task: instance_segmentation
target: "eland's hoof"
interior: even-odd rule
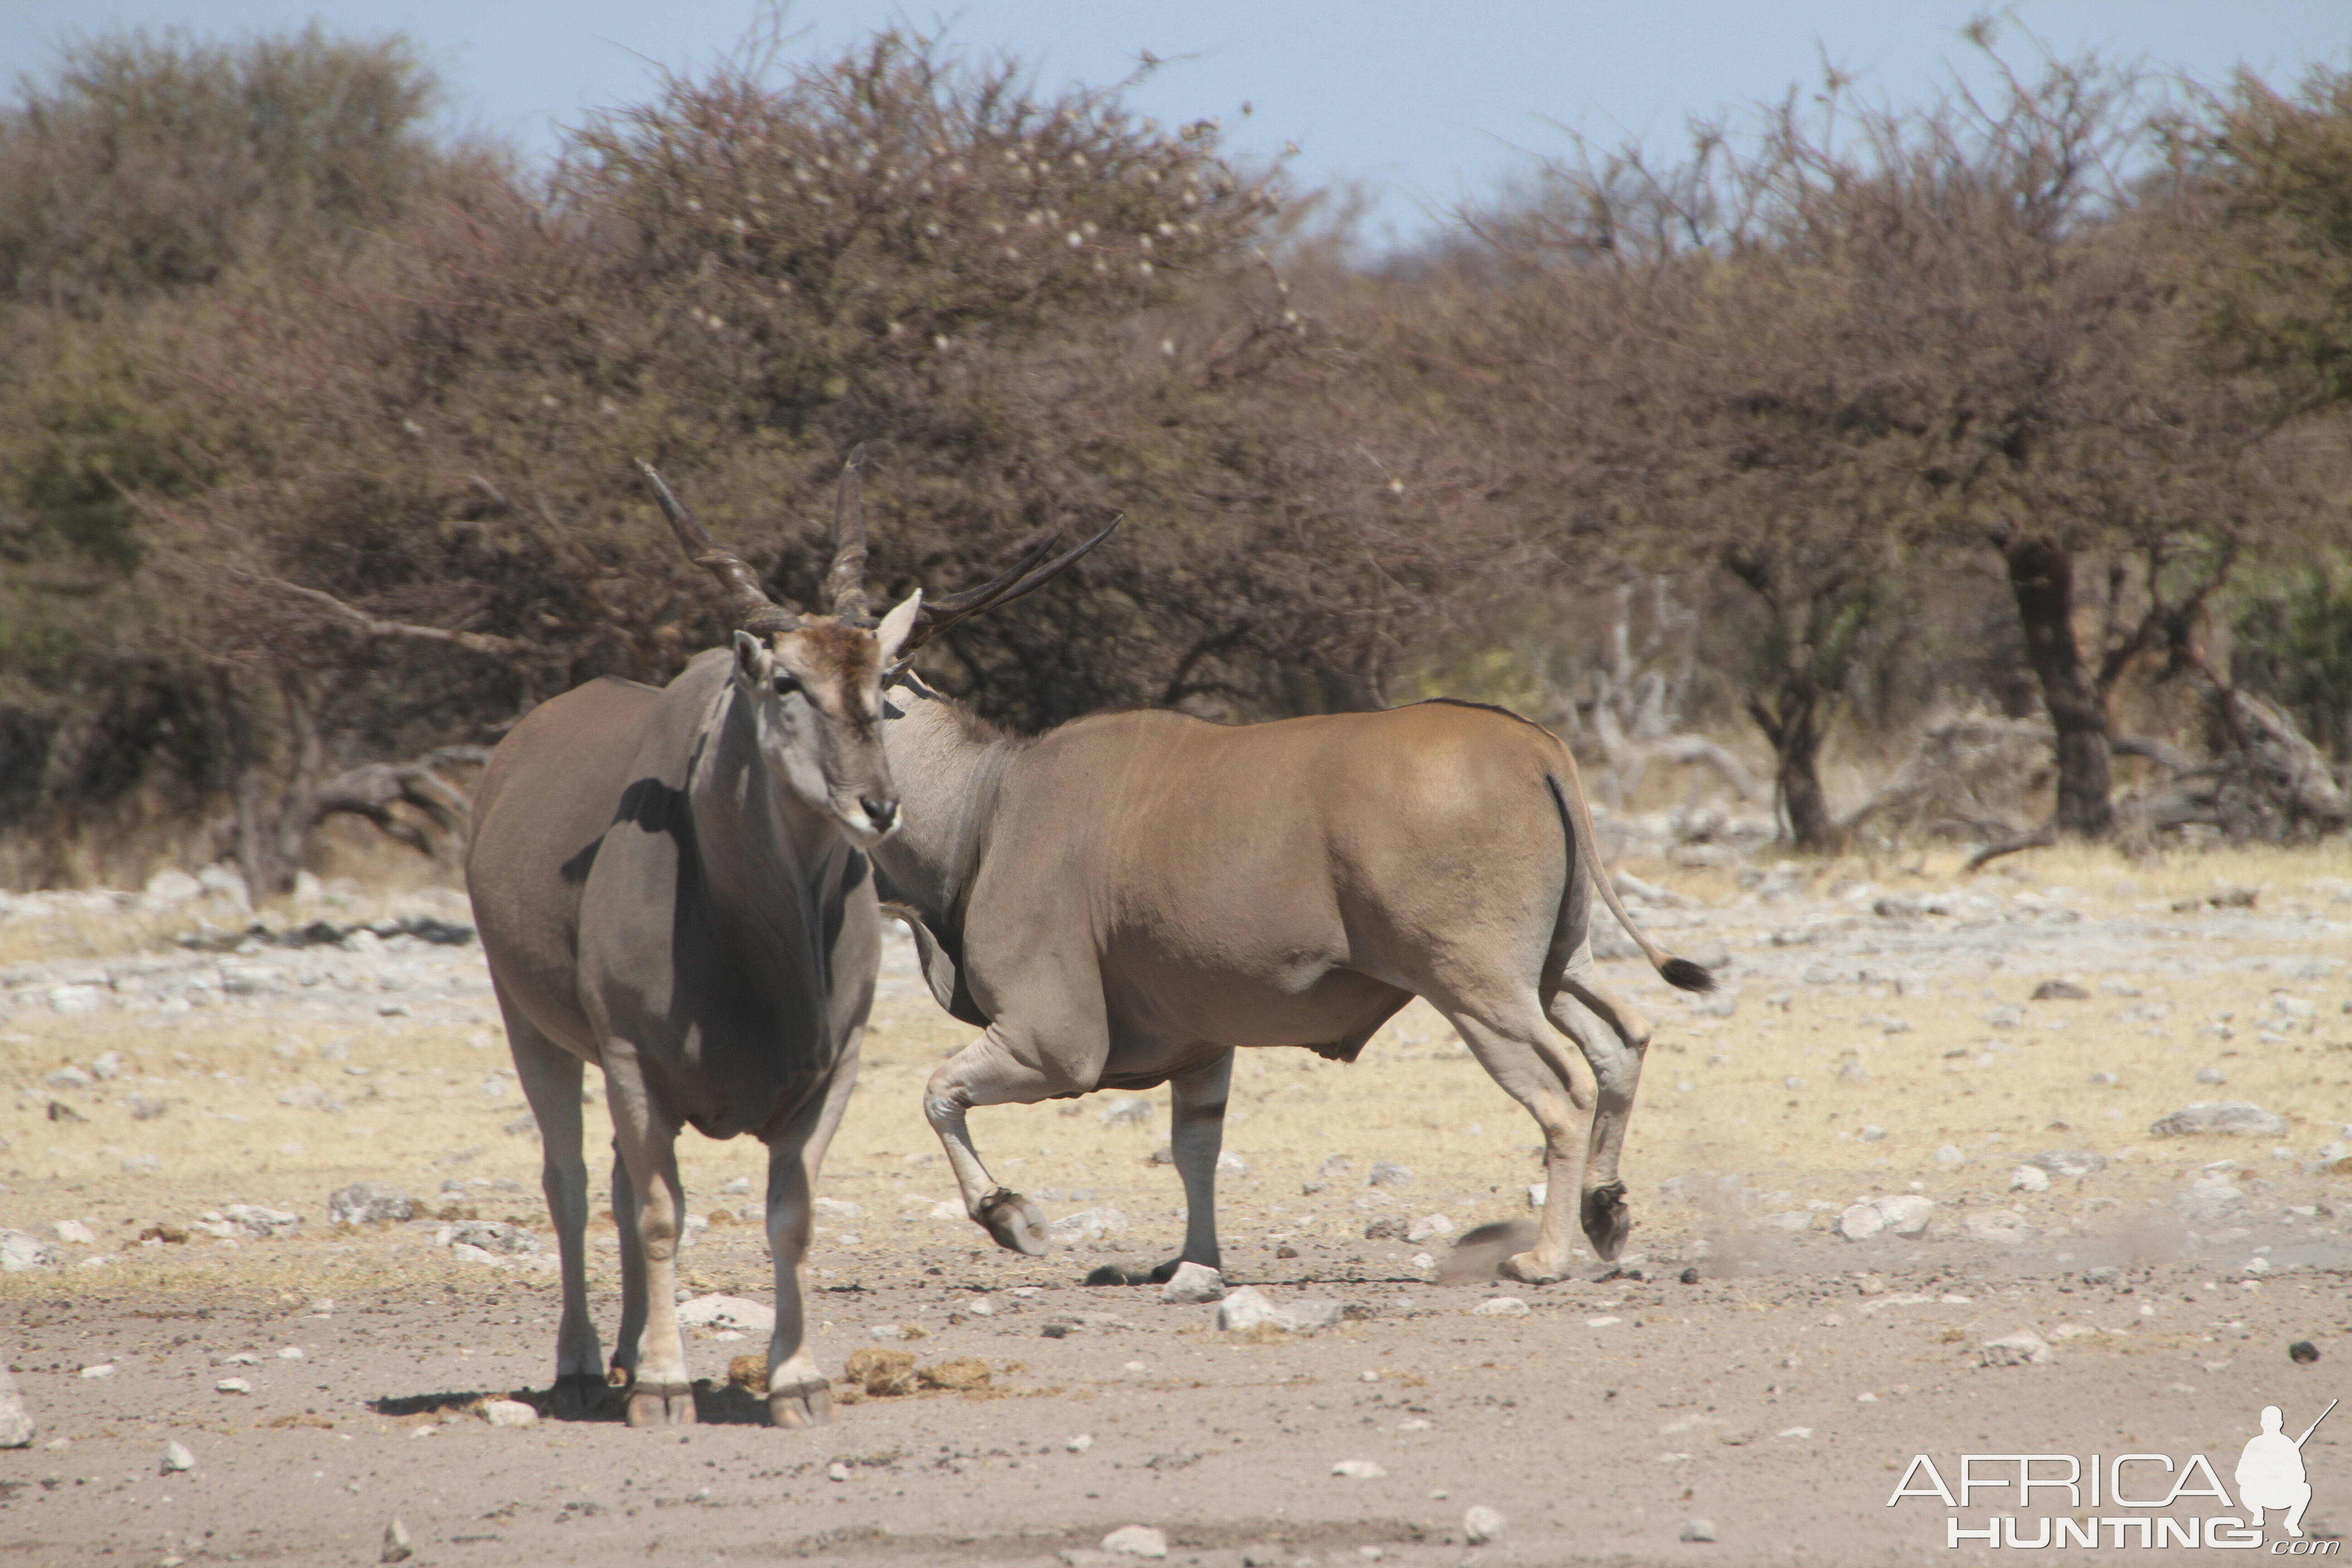
[[[626,1420],[631,1427],[649,1427],[696,1424],[697,1416],[693,1387],[686,1384],[654,1384],[641,1381],[632,1387],[627,1397]]]
[[[1045,1221],[1041,1210],[1021,1194],[1001,1188],[983,1201],[977,1219],[1001,1247],[1033,1257],[1044,1256],[1048,1248]]]
[[[1540,1286],[1558,1282],[1565,1277],[1565,1272],[1545,1268],[1533,1251],[1514,1254],[1503,1261],[1496,1271],[1500,1278],[1523,1283]]]
[[[1599,1259],[1612,1262],[1622,1254],[1631,1228],[1630,1210],[1625,1201],[1626,1189],[1622,1182],[1615,1182],[1583,1194],[1580,1216],[1582,1227]]]
[[[827,1425],[832,1419],[831,1384],[827,1380],[819,1378],[785,1388],[772,1388],[767,1397],[771,1424],[780,1428],[799,1429]]]
[[[604,1377],[591,1373],[563,1374],[557,1379],[551,1394],[550,1414],[557,1420],[587,1420],[603,1413],[607,1396],[607,1385]]]

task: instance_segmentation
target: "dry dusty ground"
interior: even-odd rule
[[[1526,1215],[1534,1129],[1418,1005],[1347,1068],[1295,1051],[1252,1053],[1238,1068],[1223,1203],[1228,1279],[1355,1309],[1322,1332],[1220,1335],[1208,1309],[1076,1282],[1093,1266],[1163,1258],[1181,1233],[1175,1178],[1149,1157],[1165,1141],[1164,1092],[1139,1122],[1104,1117],[1113,1097],[978,1115],[983,1152],[1083,1237],[1040,1261],[1003,1255],[933,1207],[953,1192],[915,1103],[921,1076],[968,1033],[935,1010],[895,946],[861,1086],[821,1189],[834,1201],[812,1260],[820,1354],[836,1370],[880,1329],[924,1362],[980,1357],[991,1387],[845,1403],[831,1428],[794,1434],[750,1426],[722,1390],[695,1430],[641,1434],[610,1423],[492,1428],[470,1407],[546,1384],[557,1302],[537,1259],[462,1262],[437,1219],[355,1232],[328,1226],[327,1193],[355,1179],[394,1181],[437,1212],[545,1227],[531,1128],[506,1067],[478,948],[415,942],[200,955],[172,944],[199,914],[18,905],[0,931],[0,1226],[50,1245],[58,1259],[0,1276],[0,1346],[41,1429],[30,1448],[0,1452],[0,1557],[13,1563],[373,1563],[396,1515],[424,1564],[805,1558],[863,1563],[1084,1561],[1119,1525],[1162,1529],[1174,1563],[1906,1562],[1948,1556],[1941,1503],[1886,1500],[1916,1452],[1956,1479],[1958,1452],[2208,1455],[2224,1483],[2265,1402],[2296,1432],[2347,1384],[2352,1032],[2346,973],[2352,858],[2212,855],[2154,867],[2053,853],[1962,882],[1944,865],[1779,867],[1689,849],[1620,862],[1668,893],[1636,905],[1671,946],[1726,964],[1728,1006],[1675,999],[1632,963],[1605,965],[1660,1021],[1629,1152],[1638,1278],[1587,1278],[1546,1289],[1433,1282],[1444,1232]],[[687,1140],[692,1210],[714,1221],[685,1255],[693,1289],[767,1299],[761,1237],[729,1182],[759,1174],[757,1149]],[[2194,1100],[2246,1100],[2286,1119],[2274,1136],[2158,1137],[2150,1123]],[[2318,1521],[2352,1519],[2352,1428],[2341,1412],[2305,1447]],[[1832,1227],[1858,1198],[1913,1192],[1937,1202],[1925,1236],[1847,1241]],[[2011,1191],[2019,1161],[2049,1149],[2103,1153],[2103,1170]],[[299,1234],[266,1239],[207,1217],[241,1202],[302,1215]],[[2028,1329],[2052,1345],[2046,1362],[1988,1367],[1984,1342]],[[610,1224],[594,1232],[601,1323],[617,1318]],[[747,1342],[703,1332],[695,1369],[720,1382]],[[1955,1517],[2048,1519],[1993,1492]],[[1497,1540],[1464,1542],[1472,1505],[1507,1516]],[[1420,1222],[1423,1240],[1365,1240],[1369,1221]],[[1411,1167],[1408,1185],[1365,1185],[1375,1160]],[[2162,1516],[2211,1515],[2221,1505],[2191,1494]],[[385,914],[348,899],[299,915]],[[463,914],[429,896],[388,912]],[[158,1473],[174,1438],[196,1468]],[[1508,1293],[1526,1316],[1472,1315]],[[2033,1000],[2054,979],[2086,994]]]

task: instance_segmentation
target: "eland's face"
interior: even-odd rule
[[[738,631],[734,644],[734,675],[740,694],[751,706],[758,743],[772,773],[806,804],[831,817],[852,842],[863,849],[882,841],[898,824],[898,798],[882,743],[880,674],[915,623],[920,595],[893,609],[872,631],[827,620],[805,619],[793,630],[764,636]]]

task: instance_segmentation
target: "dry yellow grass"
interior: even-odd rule
[[[2138,1152],[2092,1190],[2133,1203],[2173,1185],[2191,1164],[2226,1155],[2284,1176],[2267,1140],[2151,1140],[2148,1122],[2192,1100],[2247,1099],[2290,1117],[2288,1144],[2305,1161],[2352,1111],[2352,1029],[2341,975],[2293,984],[2317,1014],[2259,1041],[2277,972],[2242,967],[2174,973],[2168,952],[2216,960],[2332,960],[2343,947],[2326,915],[2352,871],[2352,849],[2227,853],[2137,863],[2084,848],[2021,855],[1974,886],[1995,893],[2055,888],[2089,919],[2147,911],[2159,930],[2129,948],[2071,957],[2074,927],[2023,927],[2000,964],[1837,989],[1753,975],[1790,909],[1743,905],[1730,872],[1634,862],[1631,868],[1700,901],[1696,924],[1663,932],[1669,944],[1718,936],[1733,949],[1734,1016],[1701,1016],[1635,964],[1607,966],[1659,1023],[1625,1163],[1645,1242],[1677,1245],[1712,1223],[1706,1197],[1725,1175],[1751,1190],[1750,1211],[1831,1204],[1916,1182],[1939,1198],[2001,1189],[2013,1157],[2056,1146]],[[524,1110],[511,1085],[494,1101],[480,1092],[485,1073],[508,1062],[486,997],[457,1023],[376,1016],[339,1029],[349,1056],[324,1060],[319,1031],[244,1006],[168,1016],[24,1009],[4,1026],[0,1225],[35,1228],[73,1215],[92,1220],[122,1279],[183,1278],[198,1262],[288,1290],[327,1290],[312,1247],[274,1265],[275,1247],[125,1248],[142,1226],[242,1200],[297,1209],[322,1230],[327,1192],[352,1179],[387,1178],[426,1198],[446,1174],[515,1184],[467,1193],[480,1215],[543,1224],[535,1141],[500,1130]],[[1288,1236],[1359,1237],[1368,1213],[1445,1213],[1458,1227],[1524,1214],[1537,1132],[1427,1007],[1414,1003],[1349,1067],[1296,1051],[1247,1052],[1238,1065],[1226,1143],[1251,1169],[1222,1184],[1228,1247],[1244,1260]],[[912,1242],[986,1245],[967,1222],[927,1217],[955,1189],[919,1108],[923,1078],[971,1035],[918,994],[877,1005],[861,1085],[828,1163],[824,1191],[864,1205],[859,1219],[826,1227],[816,1263],[885,1256]],[[1165,1090],[1143,1127],[1105,1123],[1106,1097],[979,1111],[974,1132],[1001,1181],[1028,1192],[1053,1189],[1048,1213],[1115,1206],[1133,1222],[1122,1250],[1157,1257],[1179,1237],[1177,1181],[1149,1158],[1165,1141]],[[2226,922],[2169,913],[2171,903],[2228,886],[2259,888],[2265,918],[2307,912],[2308,941],[2231,936]],[[680,1152],[696,1214],[746,1201],[719,1195],[728,1177],[761,1178],[763,1152],[748,1141],[715,1144],[688,1133]],[[128,1065],[105,1104],[41,1088],[43,1074],[112,1048]],[[342,1270],[446,1268],[395,1234],[343,1238]],[[1955,856],[1877,867],[1879,882],[1900,893],[1952,888]],[[1415,1184],[1386,1201],[1359,1184],[1376,1158],[1412,1166]],[[43,957],[69,942],[99,949],[122,926],[69,923],[41,937]],[[2063,971],[2093,993],[2083,1002],[2031,1003],[2034,984]],[[1355,1175],[1310,1195],[1301,1186],[1330,1152],[1351,1156]],[[2063,1190],[2021,1201],[2053,1225],[2074,1215],[2081,1194]],[[163,1116],[139,1121],[118,1100],[125,1088],[171,1103]],[[1990,1028],[1985,1014],[2005,1004],[2027,1015],[2024,1028]],[[47,1271],[0,1281],[0,1294],[54,1287]],[[341,1114],[279,1101],[285,1091],[341,1100]],[[1697,1203],[1665,1203],[1660,1183],[1683,1176]],[[2230,1041],[2201,1033],[2222,1010],[2237,1014]],[[50,1099],[74,1104],[88,1121],[47,1120]],[[156,1174],[124,1173],[124,1157],[157,1158]],[[1934,1160],[1947,1142],[1970,1156],[1956,1170]],[[2226,1089],[2193,1081],[2206,1065],[2227,1071]],[[1868,867],[1821,866],[1816,887]],[[757,1282],[740,1258],[722,1272],[740,1286]],[[2137,986],[2136,998],[2101,992],[2109,978]],[[1868,1081],[1841,1081],[1845,1062],[1859,1063]],[[2168,1017],[2120,1016],[2162,1002]],[[759,1234],[721,1229],[731,1247]]]

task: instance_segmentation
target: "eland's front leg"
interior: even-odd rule
[[[562,1303],[552,1397],[553,1414],[560,1419],[581,1419],[593,1413],[604,1399],[604,1383],[598,1336],[588,1306],[585,1279],[585,1232],[589,1199],[581,1096],[584,1063],[547,1037],[500,997],[517,1073],[540,1130],[543,1152],[542,1184],[559,1244]]]
[[[1003,1041],[1001,1022],[934,1071],[923,1097],[926,1117],[942,1142],[968,1213],[1001,1247],[1030,1256],[1042,1256],[1047,1249],[1045,1217],[1031,1200],[996,1184],[975,1152],[967,1124],[967,1110],[980,1105],[1037,1102],[1055,1095],[1093,1089],[1100,1070],[1101,1050],[1091,1053],[1092,1067],[1080,1082],[1066,1072],[1053,1072],[1029,1063]]]
[[[697,1419],[676,1306],[676,1254],[683,1231],[683,1190],[677,1175],[675,1143],[678,1126],[647,1101],[646,1097],[607,1079],[619,1163],[625,1168],[635,1219],[634,1236],[624,1226],[624,1247],[634,1244],[641,1263],[644,1297],[642,1326],[637,1335],[627,1400],[627,1420],[632,1426],[688,1424]],[[622,1198],[616,1181],[616,1215]]]
[[[806,1342],[801,1273],[811,1238],[814,1193],[823,1159],[845,1110],[857,1073],[857,1044],[853,1040],[815,1115],[793,1128],[771,1146],[766,1194],[766,1224],[773,1267],[775,1324],[768,1352],[767,1396],[772,1425],[795,1428],[824,1425],[831,1419],[830,1380],[818,1366]]]

